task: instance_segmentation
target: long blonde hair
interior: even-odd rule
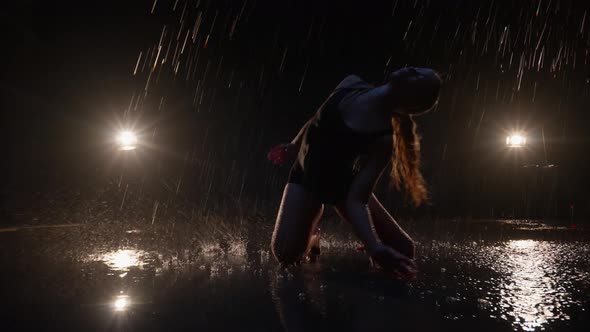
[[[411,115],[403,114],[401,115],[397,114],[391,117],[393,131],[393,143],[392,166],[390,177],[389,190],[393,186],[399,191],[402,184],[406,192],[410,197],[415,206],[419,206],[428,200],[428,195],[426,183],[420,171],[421,162],[420,149],[420,137],[417,132],[417,126]]]
[[[420,148],[420,142],[421,138],[417,132],[417,125],[412,116],[425,113],[433,109],[438,102],[439,93],[442,83],[440,75],[433,69],[408,67],[392,72],[388,78],[390,84],[394,87],[399,107],[405,111],[398,113],[392,113],[391,121],[393,130],[393,147],[391,177],[389,188],[393,186],[398,190],[403,186],[407,194],[411,199],[415,206],[419,206],[428,200],[427,186],[420,170],[421,163]],[[409,82],[408,78],[421,76],[421,79]]]

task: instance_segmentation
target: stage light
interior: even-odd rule
[[[137,139],[137,137],[133,132],[129,131],[123,131],[121,132],[120,132],[117,138],[120,148],[120,150],[132,150],[136,149]]]
[[[506,137],[506,145],[509,147],[523,147],[526,143],[526,137],[521,134],[516,133]]]

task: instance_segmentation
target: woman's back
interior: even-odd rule
[[[303,184],[316,193],[320,193],[324,200],[333,203],[338,199],[343,198],[353,178],[362,167],[364,158],[370,144],[376,139],[385,135],[392,135],[392,128],[374,132],[362,132],[353,129],[346,124],[343,117],[343,110],[339,105],[344,98],[352,99],[371,88],[371,85],[357,83],[346,86],[339,86],[320,107],[312,119],[305,133],[294,170],[302,173]]]

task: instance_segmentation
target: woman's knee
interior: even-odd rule
[[[323,213],[323,204],[315,199],[315,197],[302,186],[294,183],[288,183],[285,188],[282,201],[279,209],[271,242],[271,250],[275,258],[282,263],[289,264],[298,262],[303,256],[307,248],[311,231]]]
[[[276,227],[271,240],[271,251],[274,257],[282,264],[292,264],[297,262],[303,254],[305,250],[305,244],[297,239],[300,237],[296,235],[301,231],[295,228]]]
[[[293,264],[298,263],[301,259],[303,255],[305,249],[301,250],[301,249],[292,244],[287,243],[287,241],[282,241],[276,237],[273,237],[271,244],[271,250],[274,256],[279,263],[286,264]]]

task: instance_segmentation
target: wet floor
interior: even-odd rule
[[[345,225],[327,221],[322,230],[320,261],[285,270],[275,263],[268,250],[271,228],[266,222],[245,227],[234,223],[199,226],[183,224],[138,226],[115,224],[82,225],[8,229],[0,233],[3,306],[1,313],[4,331],[45,330],[74,331],[171,331],[178,330],[309,331],[338,329],[342,331],[512,331],[584,331],[590,323],[588,311],[590,287],[590,237],[587,231],[564,224],[535,221],[438,221],[401,222],[418,243],[418,263],[420,272],[416,280],[407,283],[371,269],[366,255],[356,250],[356,242]]]

